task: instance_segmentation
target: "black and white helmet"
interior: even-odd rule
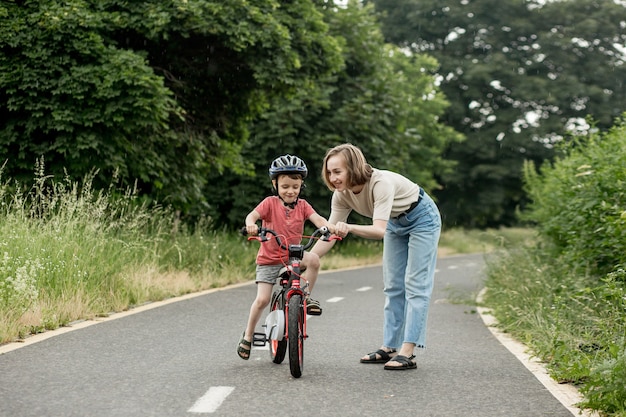
[[[269,169],[269,175],[271,180],[276,179],[279,174],[300,174],[303,179],[307,176],[308,170],[305,163],[298,157],[287,154],[279,157],[274,160],[271,165]]]

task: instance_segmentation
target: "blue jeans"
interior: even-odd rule
[[[418,206],[409,213],[389,220],[384,238],[383,259],[383,274],[385,299],[384,312],[383,345],[392,348],[399,348],[404,342],[413,343],[419,348],[425,348],[426,329],[430,300],[432,292],[437,258],[437,251],[441,228],[441,218],[438,208],[428,194],[424,194]]]

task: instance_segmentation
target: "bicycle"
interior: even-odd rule
[[[271,360],[277,364],[282,363],[289,347],[289,360],[291,376],[298,379],[302,374],[304,357],[303,356],[304,340],[308,337],[306,325],[306,288],[308,284],[302,285],[300,280],[302,272],[301,263],[305,251],[311,247],[317,239],[325,241],[341,240],[341,237],[331,234],[327,227],[316,229],[305,244],[290,244],[287,248],[276,231],[268,228],[260,228],[257,236],[249,236],[247,240],[257,240],[262,243],[270,241],[273,236],[280,247],[288,252],[288,260],[278,274],[279,288],[273,292],[269,307],[270,312],[265,321],[265,333],[254,332],[252,346],[263,346],[269,342]],[[246,236],[245,227],[241,232]]]

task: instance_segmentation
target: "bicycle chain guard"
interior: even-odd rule
[[[274,310],[267,315],[264,326],[265,330],[265,336],[266,340],[273,340],[282,341],[284,337],[285,333],[285,314],[283,310]]]

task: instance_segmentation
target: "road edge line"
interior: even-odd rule
[[[105,317],[99,317],[92,319],[80,320],[59,328],[32,335],[18,341],[8,343],[0,346],[0,355],[37,343],[56,336],[105,322],[118,319],[173,303],[182,301],[217,292],[253,284],[255,281],[247,281],[241,283],[233,284],[223,287],[204,290],[175,297],[168,298],[164,300],[151,302],[141,305],[132,307],[125,311],[112,313]]]

